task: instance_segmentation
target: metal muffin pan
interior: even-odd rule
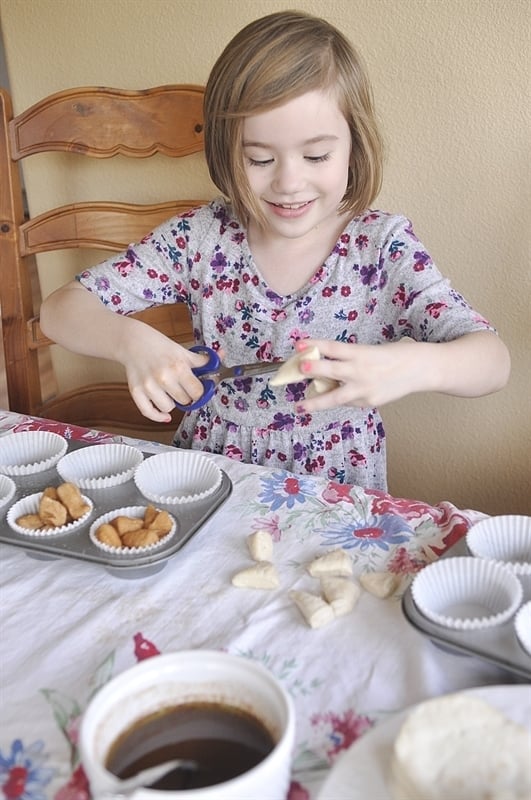
[[[503,669],[529,681],[531,677],[531,658],[521,646],[516,634],[513,617],[503,624],[476,631],[458,631],[433,623],[422,614],[415,605],[410,586],[404,594],[402,600],[402,610],[408,621],[435,644],[457,655],[472,656],[490,662]],[[441,557],[471,556],[464,537]],[[530,599],[524,591],[523,603]]]
[[[161,570],[166,564],[214,513],[232,492],[232,481],[222,469],[222,482],[216,491],[202,500],[176,505],[157,504],[158,508],[167,510],[177,521],[177,531],[170,541],[152,553],[113,555],[99,549],[90,541],[89,530],[94,521],[106,512],[128,506],[153,504],[138,491],[133,480],[112,488],[82,491],[94,502],[94,509],[87,521],[73,532],[48,538],[34,538],[17,533],[8,524],[6,519],[9,508],[22,497],[41,491],[48,486],[56,486],[63,482],[55,467],[33,475],[14,477],[16,492],[10,503],[0,509],[0,542],[19,547],[25,550],[28,556],[40,559],[70,558],[103,566],[112,574],[125,578],[143,577]],[[70,441],[67,452],[86,446],[90,443]],[[144,459],[149,458],[152,454],[144,453]]]

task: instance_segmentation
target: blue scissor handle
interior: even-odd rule
[[[190,348],[190,352],[200,353],[208,356],[208,361],[201,366],[192,368],[192,372],[201,379],[204,389],[203,393],[198,400],[188,405],[183,405],[175,401],[175,406],[181,410],[186,411],[191,411],[196,410],[206,404],[212,397],[216,390],[216,381],[208,378],[201,378],[202,375],[206,375],[214,373],[220,369],[221,361],[217,353],[207,346],[201,345],[195,345]]]

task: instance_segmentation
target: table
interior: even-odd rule
[[[295,476],[287,472],[243,464],[220,456],[210,456],[230,476],[233,493],[186,545],[156,574],[130,581],[112,575],[100,566],[70,559],[38,560],[16,546],[0,545],[1,657],[0,785],[7,800],[86,800],[90,795],[78,758],[77,739],[80,718],[92,695],[109,679],[144,658],[181,649],[222,649],[257,661],[269,668],[293,697],[297,715],[297,732],[289,800],[316,800],[323,782],[340,753],[379,723],[399,711],[432,696],[476,686],[512,683],[518,680],[488,663],[442,651],[407,623],[401,611],[400,597],[416,572],[460,538],[484,514],[457,508],[448,500],[434,505],[351,486],[341,486],[320,478]],[[318,582],[306,572],[305,563],[335,547],[344,547],[352,557],[355,577],[368,570],[392,571],[401,577],[399,590],[389,599],[380,599],[364,591],[352,613],[316,630],[309,628],[288,595],[292,588],[318,592]],[[231,585],[232,574],[251,564],[246,542],[248,534],[265,527],[274,537],[274,560],[281,577],[281,588],[271,591],[240,589]],[[93,443],[116,440],[135,443],[148,454],[166,450],[164,445],[132,440],[0,410],[0,433],[32,429],[53,430],[68,438]]]

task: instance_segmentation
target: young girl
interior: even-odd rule
[[[327,22],[300,12],[277,12],[248,24],[228,45],[212,69],[205,95],[205,150],[211,177],[224,196],[168,221],[124,253],[82,273],[43,302],[40,324],[50,338],[81,353],[118,360],[125,366],[131,394],[144,416],[167,423],[175,400],[183,405],[199,399],[204,387],[190,369],[205,360],[127,315],[155,304],[185,302],[190,310],[196,341],[219,351],[227,365],[285,360],[296,351],[317,345],[322,357],[318,362],[302,358],[301,369],[307,379],[326,378],[339,382],[336,388],[313,398],[305,397],[306,380],[273,389],[267,375],[222,382],[208,405],[186,415],[175,436],[175,445],[224,454],[233,458],[381,489],[386,489],[385,432],[376,407],[415,392],[432,391],[475,397],[501,389],[509,377],[509,355],[494,330],[442,277],[407,219],[371,209],[381,183],[382,154],[369,83],[360,59],[344,36]]]

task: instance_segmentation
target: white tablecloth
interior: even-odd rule
[[[0,786],[6,800],[85,800],[90,794],[78,759],[77,736],[80,718],[91,697],[105,682],[139,660],[182,649],[223,649],[259,662],[271,670],[293,697],[298,718],[290,800],[313,800],[339,754],[379,722],[410,705],[436,695],[475,686],[512,682],[510,676],[484,661],[453,655],[434,646],[404,619],[399,598],[416,572],[459,538],[482,514],[459,510],[447,501],[434,506],[309,477],[242,464],[222,457],[211,456],[233,482],[232,495],[157,575],[129,580],[110,575],[104,567],[70,559],[38,560],[16,546],[1,545],[1,687]],[[364,592],[352,613],[318,630],[310,629],[288,595],[291,588],[318,592],[319,584],[305,569],[306,562],[339,546],[351,555],[355,577],[368,570],[387,570],[401,575],[400,589],[388,600]],[[281,576],[281,587],[273,591],[238,589],[231,585],[232,574],[251,563],[245,537],[261,527],[270,530],[274,539],[274,562]],[[0,411],[0,432],[43,427],[86,442],[108,441],[110,437]],[[165,448],[141,443],[147,453]]]

